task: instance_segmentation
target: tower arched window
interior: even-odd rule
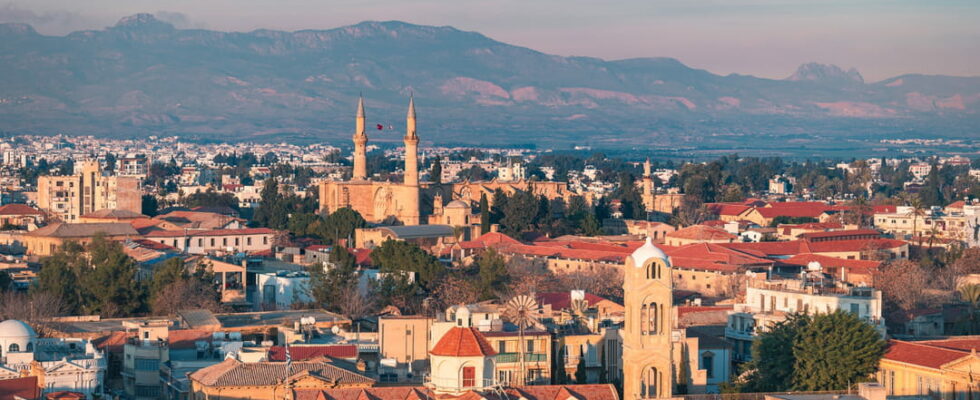
[[[649,334],[657,334],[659,331],[660,324],[659,326],[660,317],[659,312],[660,308],[658,306],[656,302],[650,304],[648,314],[649,312],[649,320],[648,324]]]
[[[12,352],[11,353],[20,351],[20,348],[18,344],[16,343],[11,343],[8,348],[8,352]]]
[[[660,326],[659,332],[665,332],[667,331],[667,327],[665,326],[664,309],[664,304],[660,304],[659,309],[659,316],[661,316],[657,319],[659,320]]]
[[[642,375],[640,392],[641,398],[659,398],[659,385],[660,371],[654,367],[649,367],[644,371]]]

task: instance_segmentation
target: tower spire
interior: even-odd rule
[[[353,169],[352,180],[367,180],[366,146],[368,139],[366,132],[366,119],[363,96],[359,96],[356,118],[356,124],[355,133],[353,137],[354,148],[353,161]]]
[[[414,96],[411,96],[407,114],[406,125],[406,134],[404,138],[405,150],[405,184],[418,186],[418,147],[419,139],[416,132],[416,115],[414,103]]]

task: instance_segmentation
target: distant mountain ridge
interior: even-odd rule
[[[66,133],[114,136],[180,135],[198,139],[331,141],[350,139],[356,95],[365,94],[369,121],[400,127],[409,93],[416,94],[423,140],[460,143],[585,143],[603,146],[696,145],[730,134],[771,136],[812,133],[848,135],[858,131],[887,137],[897,131],[965,137],[977,134],[980,105],[980,77],[905,75],[867,84],[856,70],[814,63],[804,64],[786,80],[775,80],[735,74],[723,76],[687,66],[672,58],[642,58],[610,61],[586,57],[561,57],[495,41],[481,34],[453,28],[373,21],[327,30],[226,32],[178,29],[147,14],[137,14],[103,30],[78,31],[63,37],[43,36],[25,24],[0,24],[0,131],[16,133]],[[401,136],[386,131],[372,134],[372,141],[396,140]]]

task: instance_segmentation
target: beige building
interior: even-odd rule
[[[495,180],[487,182],[466,182],[447,184],[424,183],[419,181],[418,150],[419,137],[416,130],[416,116],[414,101],[410,100],[407,118],[407,130],[404,138],[405,152],[404,182],[375,181],[370,179],[366,158],[368,138],[365,128],[366,122],[363,99],[358,104],[354,136],[353,173],[350,181],[325,180],[319,184],[320,212],[331,213],[346,206],[357,211],[368,221],[374,223],[400,223],[404,225],[417,225],[425,223],[433,212],[436,194],[447,200],[461,200],[471,205],[478,204],[482,195],[486,195],[491,204],[494,191],[499,190],[509,194],[519,191],[529,191],[537,195],[543,195],[550,199],[571,197],[572,193],[567,190],[567,184],[562,182],[531,182],[526,180],[507,182]]]
[[[671,333],[674,325],[672,315],[672,289],[671,270],[667,255],[655,246],[648,238],[646,243],[631,254],[626,260],[624,271],[625,328],[623,334],[623,393],[625,399],[658,398],[673,398],[675,377],[673,356],[674,344]]]
[[[888,350],[882,358],[876,376],[877,380],[886,389],[889,396],[901,396],[949,400],[968,399],[975,398],[980,389],[980,361],[977,357],[977,339],[974,335],[938,340],[918,341],[914,342],[895,340],[890,340]]]
[[[77,222],[82,215],[105,209],[120,209],[140,213],[142,205],[139,179],[134,177],[104,176],[98,161],[86,161],[82,163],[81,174],[68,176],[42,176],[38,178],[37,205],[51,217],[66,222]]]
[[[406,379],[409,374],[416,374],[429,369],[428,356],[429,343],[431,339],[431,325],[434,319],[421,316],[383,316],[378,319],[380,355],[386,368],[382,372],[382,381],[394,380],[399,381]]]
[[[23,243],[27,250],[27,255],[42,257],[52,255],[64,243],[70,241],[84,245],[90,242],[94,236],[101,234],[108,240],[119,240],[136,239],[140,237],[137,231],[130,225],[126,223],[89,223],[83,224],[61,223],[55,223],[27,233],[22,236]]]

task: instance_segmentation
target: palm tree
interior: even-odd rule
[[[914,197],[906,204],[912,209],[905,215],[913,218],[913,222],[912,235],[914,239],[917,235],[917,223],[920,218],[924,218],[927,214],[926,209],[922,201],[918,197]],[[921,237],[919,241],[919,245],[921,248]]]

